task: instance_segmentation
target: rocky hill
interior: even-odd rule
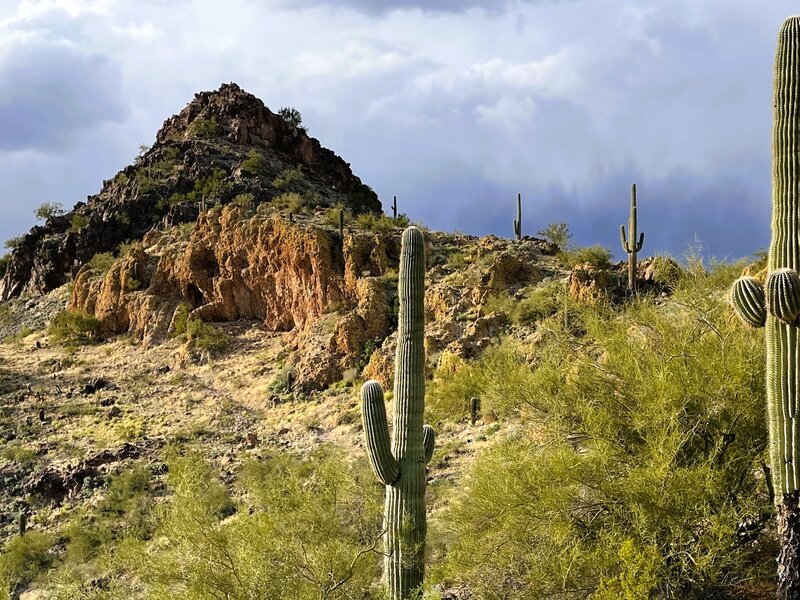
[[[313,138],[272,112],[257,98],[234,84],[224,84],[216,91],[199,93],[179,114],[169,118],[157,134],[155,143],[138,157],[135,162],[104,182],[100,192],[79,203],[67,214],[53,217],[42,226],[34,227],[14,250],[6,272],[0,283],[0,301],[24,294],[42,294],[62,285],[97,253],[115,251],[120,244],[140,240],[150,230],[195,220],[202,208],[238,201],[256,205],[273,202],[277,197],[297,211],[340,204],[356,213],[381,211],[381,205],[376,195],[353,174],[348,164]]]

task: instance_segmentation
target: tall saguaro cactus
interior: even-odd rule
[[[393,196],[393,202],[392,206],[393,214],[393,220],[397,221],[397,200],[396,196]]]
[[[423,582],[426,528],[426,464],[432,457],[435,440],[434,430],[423,422],[425,385],[424,318],[424,288],[425,266],[424,239],[420,230],[412,226],[405,230],[402,237],[398,290],[400,306],[394,387],[394,409],[392,437],[390,441],[382,388],[377,381],[367,381],[361,388],[362,410],[367,451],[373,471],[386,488],[384,515],[385,545],[385,579],[391,600],[404,600],[411,597]]]
[[[769,452],[774,484],[780,552],[778,560],[778,598],[785,600],[800,600],[800,444],[800,416],[798,412],[798,386],[800,382],[800,319],[800,278],[797,271],[800,266],[800,190],[799,186],[800,158],[797,149],[800,142],[800,105],[797,100],[800,95],[800,17],[791,17],[785,21],[778,36],[774,78],[772,152],[772,236],[768,259],[768,273],[765,286],[752,277],[743,277],[734,282],[731,298],[735,311],[746,324],[753,327],[766,326],[767,408],[770,445]]]
[[[625,225],[620,225],[620,238],[623,250],[628,254],[628,284],[630,290],[636,291],[636,276],[637,254],[642,249],[644,238],[644,233],[640,233],[638,241],[637,240],[637,224],[636,186],[633,182],[631,192],[631,201],[629,221],[629,229],[630,239],[626,238]]]
[[[513,222],[513,228],[517,241],[521,240],[522,235],[521,222],[521,195],[522,194],[518,193],[517,204],[517,218]]]

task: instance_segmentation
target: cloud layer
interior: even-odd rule
[[[140,143],[150,142],[164,119],[182,108],[195,92],[234,80],[275,108],[288,105],[299,108],[311,133],[350,162],[355,172],[385,199],[397,194],[403,211],[435,228],[510,235],[516,192],[523,193],[526,228],[532,233],[554,220],[568,221],[579,244],[601,243],[616,250],[618,225],[625,220],[630,182],[638,182],[646,251],[663,250],[679,255],[697,236],[712,255],[743,257],[768,243],[770,206],[769,156],[772,63],[777,29],[794,8],[788,0],[756,6],[743,0],[674,0],[601,0],[481,2],[477,0],[401,1],[232,0],[224,5],[206,0],[172,2],[120,0],[26,0],[0,12],[0,198],[8,218],[0,221],[0,238],[7,239],[32,225],[32,210],[46,200],[71,205],[99,189],[101,181],[132,160]]]

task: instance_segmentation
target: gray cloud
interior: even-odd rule
[[[408,10],[420,10],[427,13],[460,13],[473,9],[479,9],[494,13],[501,13],[514,5],[526,5],[573,2],[578,0],[276,0],[275,5],[281,8],[295,10],[316,7],[333,7],[344,8],[370,15],[381,15],[395,11]]]
[[[9,151],[31,150],[50,152],[62,150],[72,143],[75,135],[103,123],[123,121],[128,115],[128,109],[121,93],[121,67],[108,57],[95,53],[87,53],[69,42],[40,40],[23,42],[10,48],[0,59],[0,106],[0,120],[3,124],[3,134],[0,138],[0,150]]]

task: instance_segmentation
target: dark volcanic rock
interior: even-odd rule
[[[257,98],[233,84],[223,84],[218,91],[199,93],[179,114],[169,118],[158,133],[153,146],[110,180],[104,181],[101,192],[76,205],[70,213],[49,219],[44,226],[33,227],[13,252],[5,274],[0,283],[0,302],[24,294],[42,294],[62,285],[97,253],[115,251],[121,243],[138,240],[155,227],[165,227],[197,219],[201,199],[208,206],[228,203],[242,194],[250,194],[253,203],[268,202],[284,192],[298,192],[319,205],[345,204],[355,212],[381,211],[381,204],[374,192],[352,173],[348,163],[305,133],[273,113]],[[302,177],[277,186],[272,183],[289,170],[301,168]]]

